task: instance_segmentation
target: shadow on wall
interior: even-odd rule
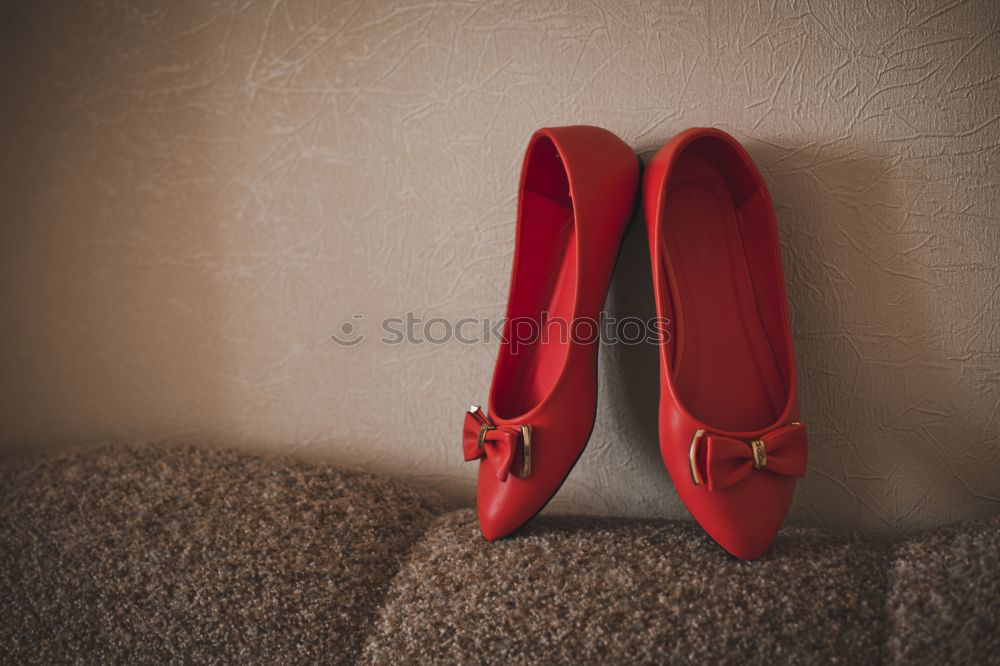
[[[658,429],[659,379],[659,351],[655,343],[644,342],[640,344],[609,345],[602,348],[616,376],[620,399],[615,401],[620,421],[631,424],[631,436],[624,438],[628,460],[635,461],[635,465],[665,473],[659,447]],[[652,284],[652,277],[645,216],[640,204],[622,247],[621,254],[610,286],[607,309],[610,315],[618,318],[635,317],[647,322],[656,316],[656,310]],[[668,480],[664,477],[670,498],[680,507],[680,501]],[[648,163],[654,152],[640,153],[643,164]]]
[[[838,514],[828,508],[832,497],[841,508],[852,504],[860,524],[882,521],[875,529],[888,528],[891,482],[886,469],[877,464],[871,452],[893,446],[870,420],[876,413],[861,406],[878,397],[865,395],[871,385],[871,367],[865,362],[864,339],[878,321],[856,321],[860,312],[879,312],[877,304],[891,300],[877,257],[898,254],[898,235],[887,228],[889,204],[899,197],[887,175],[891,166],[843,144],[822,148],[790,149],[760,140],[747,144],[764,176],[775,204],[797,361],[797,381],[802,419],[809,426],[810,462],[808,475],[800,482],[790,519],[833,526]],[[914,311],[904,315],[907,320],[922,321],[924,313]],[[849,265],[842,264],[845,256],[852,257]]]
[[[996,512],[996,472],[976,461],[988,460],[996,432],[988,420],[989,403],[981,400],[983,378],[967,353],[983,344],[965,336],[957,322],[972,323],[981,313],[954,296],[976,290],[975,274],[959,266],[940,266],[942,255],[953,254],[961,242],[953,234],[966,221],[938,209],[946,197],[936,196],[933,210],[921,210],[922,195],[943,185],[920,171],[920,159],[875,159],[863,147],[842,144],[791,149],[760,141],[749,146],[761,164],[776,204],[797,349],[799,386],[804,418],[811,426],[810,473],[798,494],[795,515],[826,525],[862,527],[870,531],[892,533],[913,525],[928,526],[952,520],[952,509],[964,496],[979,506],[979,516]],[[853,505],[854,519],[843,508]]]

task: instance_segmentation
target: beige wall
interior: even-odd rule
[[[429,2],[21,2],[4,11],[0,258],[0,439],[7,451],[143,438],[290,451],[417,478],[467,502],[473,496],[474,468],[459,461],[459,425],[466,404],[486,397],[496,345],[387,346],[370,339],[353,348],[338,347],[327,337],[355,312],[370,335],[381,317],[413,311],[423,316],[501,316],[508,285],[518,164],[527,138],[539,126],[590,122],[613,130],[639,151],[649,151],[683,127],[712,124],[733,132],[759,161],[778,206],[794,323],[804,415],[811,427],[810,471],[792,509],[796,520],[887,533],[997,511],[1000,506],[1000,176],[1000,15],[994,2],[849,2],[751,3],[522,2],[517,4]],[[562,510],[653,516],[684,516],[655,450],[655,351],[635,347],[604,350],[601,405],[591,445],[554,504]],[[613,313],[648,312],[648,267],[641,236],[631,236],[609,301]]]

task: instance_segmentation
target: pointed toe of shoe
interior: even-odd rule
[[[685,501],[693,516],[716,543],[733,556],[743,560],[756,560],[767,552],[779,531],[791,502],[796,480],[763,474],[741,484],[735,488],[712,492],[698,487]]]
[[[488,541],[496,541],[509,535],[522,525],[524,521],[517,520],[501,512],[485,513],[481,509],[479,512],[479,521],[480,531],[483,537]]]
[[[483,464],[480,469],[477,492],[477,509],[481,532],[487,540],[494,541],[510,535],[540,512],[559,488],[569,469],[560,469],[548,474],[538,472],[525,479],[511,473],[504,482],[498,479],[493,468],[488,464]],[[543,465],[543,470],[552,467]]]
[[[487,541],[495,541],[511,534],[534,516],[546,503],[544,499],[534,502],[522,492],[512,489],[510,484],[525,483],[517,479],[510,478],[505,482],[481,478],[477,499],[477,508],[481,533]]]

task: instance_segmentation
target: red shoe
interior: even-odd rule
[[[772,203],[764,182],[748,154],[732,136],[715,129],[690,129],[674,137],[649,162],[644,179],[644,197],[657,315],[669,320],[670,339],[660,343],[661,383],[659,427],[662,456],[683,503],[711,537],[730,554],[743,559],[754,559],[765,553],[783,522],[796,486],[796,478],[805,474],[807,447],[805,427],[799,423],[794,358],[780,252]]]
[[[596,412],[598,324],[622,237],[634,203],[639,175],[638,159],[630,148],[610,132],[593,126],[539,129],[531,138],[522,164],[513,270],[505,325],[489,399],[489,417],[475,406],[465,416],[463,439],[465,460],[479,460],[477,500],[481,532],[490,541],[506,536],[537,514],[558,490],[585,447],[593,427]]]

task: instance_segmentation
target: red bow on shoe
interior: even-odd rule
[[[807,442],[805,425],[793,423],[774,430],[753,441],[744,441],[698,430],[692,440],[690,452],[690,461],[692,476],[696,486],[707,481],[708,491],[715,491],[735,484],[746,478],[755,470],[765,469],[774,473],[788,476],[801,477],[805,475],[807,459]],[[701,465],[705,471],[704,480],[698,469]],[[700,450],[703,442],[706,450],[702,456]]]
[[[531,460],[531,427],[527,425],[494,425],[479,407],[474,405],[466,414],[463,429],[463,445],[464,457],[466,461],[478,460],[485,457],[495,465],[497,478],[502,482],[506,481],[520,450],[521,465],[517,475],[524,479],[530,474]]]

